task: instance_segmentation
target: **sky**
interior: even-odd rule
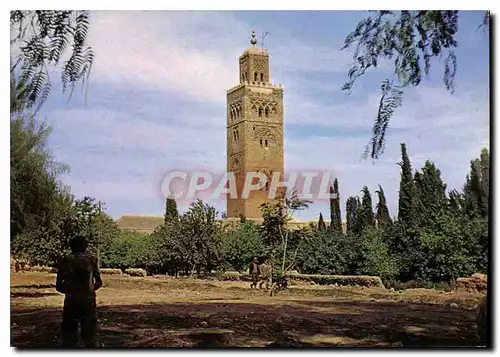
[[[94,48],[95,60],[86,92],[77,88],[70,101],[60,90],[55,75],[51,95],[38,116],[54,129],[48,141],[56,160],[71,166],[71,172],[61,177],[77,197],[90,196],[104,202],[106,212],[116,219],[123,215],[163,215],[166,202],[161,192],[161,183],[166,173],[177,170],[224,172],[226,168],[226,90],[238,84],[238,58],[248,46],[251,31],[271,33],[264,42],[270,57],[271,82],[284,85],[284,130],[285,170],[306,170],[312,168],[330,171],[338,178],[343,219],[347,197],[359,195],[363,186],[368,186],[376,206],[375,191],[380,183],[385,192],[391,216],[396,216],[399,179],[400,144],[405,141],[413,169],[420,169],[428,158],[436,164],[449,188],[461,189],[469,169],[470,160],[479,156],[482,147],[489,147],[489,35],[477,29],[482,20],[482,12],[461,11],[459,17],[456,88],[454,95],[447,92],[443,84],[443,61],[434,62],[430,73],[419,86],[406,91],[403,106],[397,110],[391,123],[384,155],[375,162],[360,158],[369,139],[380,96],[380,83],[394,72],[389,61],[360,78],[350,96],[341,90],[352,61],[352,51],[340,51],[345,37],[368,12],[338,11],[240,11],[236,12],[156,11],[92,11],[88,43]],[[317,219],[320,213],[329,218],[329,203],[323,200],[313,202],[307,210],[294,214],[298,220]],[[225,201],[207,201],[221,212],[225,211]],[[184,211],[190,203],[178,202],[179,210]]]

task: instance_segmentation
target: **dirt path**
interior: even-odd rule
[[[115,278],[106,278],[106,285],[98,294],[98,312],[100,323],[100,338],[106,347],[200,347],[204,346],[261,347],[312,347],[357,346],[376,347],[473,346],[477,344],[475,333],[475,312],[471,308],[479,297],[430,292],[426,294],[392,294],[387,292],[355,289],[295,287],[272,298],[262,291],[249,290],[248,284],[203,281]],[[63,297],[53,288],[55,276],[47,274],[25,273],[11,276],[11,346],[23,348],[52,348],[58,346]]]

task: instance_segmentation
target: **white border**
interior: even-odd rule
[[[159,10],[278,10],[365,10],[376,7],[390,9],[399,9],[403,3],[394,1],[385,1],[374,3],[366,1],[329,1],[311,0],[298,2],[261,0],[243,1],[213,0],[209,1],[197,0],[170,1],[166,2],[144,0],[140,1],[125,0],[121,1],[101,0],[97,1],[89,0],[85,1],[72,1],[70,9],[83,8],[95,10]],[[5,310],[4,316],[9,316],[9,324],[5,323],[2,324],[4,347],[10,347],[10,324],[10,302],[9,275],[5,273],[10,269],[7,262],[9,261],[7,254],[10,250],[8,238],[10,221],[8,218],[10,213],[9,204],[9,179],[7,175],[10,167],[9,153],[7,145],[10,130],[7,125],[7,119],[3,121],[4,128],[0,133],[4,137],[1,157],[3,169],[2,182],[1,216],[5,223],[1,226],[4,231],[1,243],[4,247],[5,263],[2,288],[4,289],[2,306]],[[497,13],[497,2],[481,0],[470,1],[470,0],[442,1],[438,3],[431,1],[405,2],[404,7],[408,9],[418,9],[422,8],[472,10],[470,6],[473,4],[476,10],[491,9],[492,13]],[[2,43],[7,46],[10,29],[6,26],[9,22],[7,10],[22,8],[23,9],[68,9],[68,1],[27,1],[5,2],[1,4],[8,4],[3,12]],[[1,68],[5,69],[6,75],[4,85],[7,89],[7,72],[10,49],[6,49],[1,57],[2,63]],[[10,86],[2,97],[3,112],[7,114],[9,105],[7,94],[10,90]],[[494,340],[500,341],[497,327]],[[415,352],[429,355],[437,352]],[[132,352],[133,355],[141,355],[145,352]],[[500,222],[497,218],[500,213],[496,211],[495,221]],[[168,355],[175,355],[180,352],[171,351]],[[495,277],[498,270],[498,264],[495,264]],[[500,243],[495,244],[495,254]],[[498,23],[493,34],[497,35]],[[495,92],[495,102],[498,102],[498,96]],[[495,134],[500,130],[497,123]],[[9,349],[9,354],[14,353],[13,349]],[[495,65],[499,58],[495,55]],[[495,185],[500,180],[497,175]],[[448,352],[442,351],[441,353],[455,353],[454,351]],[[278,354],[283,354],[288,352],[274,352]],[[491,240],[496,241],[495,237],[491,236]],[[492,156],[496,159],[496,155],[492,152]],[[204,353],[198,351],[189,353]],[[399,354],[403,351],[393,351]],[[366,352],[375,352],[370,350]],[[254,354],[259,352],[250,352]]]

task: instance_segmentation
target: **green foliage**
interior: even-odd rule
[[[490,161],[488,149],[483,149],[479,158],[471,161],[470,167],[470,171],[466,179],[466,183],[464,187],[464,194],[466,208],[470,216],[477,215],[484,217],[488,216],[489,208],[489,163]]]
[[[427,261],[425,274],[424,278],[435,281],[444,281],[457,278],[463,276],[469,276],[475,272],[487,272],[488,227],[485,219],[477,218],[473,220],[464,220],[454,215],[443,213],[436,217],[436,219],[431,226],[424,228],[420,234],[420,241],[423,249],[426,254]]]
[[[46,142],[51,130],[43,124],[39,124],[33,117],[26,117],[21,115],[11,118],[11,131],[10,155],[11,171],[10,175],[11,183],[11,240],[19,234],[27,230],[39,227],[47,227],[48,222],[55,213],[53,208],[59,203],[67,202],[65,189],[57,182],[57,175],[65,171],[66,167],[55,162],[52,158],[51,152],[46,147]]]
[[[446,187],[440,176],[440,170],[435,167],[434,163],[427,160],[421,172],[416,172],[414,181],[415,183],[416,195],[415,199],[417,223],[424,226],[435,220],[437,216],[447,206]]]
[[[320,213],[318,221],[317,229],[320,231],[325,231],[326,229],[326,223],[325,223],[323,218],[322,213]],[[331,224],[332,226],[332,221]]]
[[[101,261],[101,265],[106,268],[118,268],[124,270],[130,268],[144,268],[149,257],[148,252],[151,247],[151,238],[132,231],[121,231],[113,237],[110,243],[104,253]]]
[[[348,274],[352,273],[353,264],[356,260],[356,247],[354,237],[349,235],[347,236],[329,231],[314,230],[308,239],[304,240],[297,257],[297,267],[301,273],[312,274]]]
[[[392,226],[392,220],[389,214],[389,209],[388,211],[387,203],[383,189],[381,185],[379,185],[379,189],[376,192],[378,198],[378,202],[376,206],[376,212],[375,217],[378,223],[378,228],[384,229],[388,228]]]
[[[411,164],[407,152],[405,143],[401,143],[402,162],[398,164],[401,168],[401,175],[399,191],[398,208],[398,221],[406,228],[413,228],[415,225],[415,217],[416,203],[415,199],[416,195],[416,190],[413,178]]]
[[[261,207],[263,221],[260,228],[260,232],[264,239],[264,243],[268,246],[267,254],[270,258],[270,263],[273,268],[273,273],[282,276],[295,264],[295,260],[301,241],[307,235],[308,230],[304,229],[299,232],[294,232],[292,235],[286,224],[292,219],[294,212],[307,208],[311,201],[299,199],[296,192],[290,192],[289,194],[270,202],[264,203]],[[295,249],[292,260],[288,261],[289,254],[292,252],[293,248]],[[274,264],[280,261],[280,267],[274,270]]]
[[[259,233],[259,227],[251,221],[244,221],[237,228],[230,231],[226,234],[222,236],[222,261],[226,264],[224,268],[229,269],[231,268],[239,272],[245,271],[248,265],[254,256],[261,256],[265,253],[265,248],[263,240]]]
[[[11,67],[11,72],[19,76],[20,85],[25,88],[25,107],[29,108],[36,105],[38,110],[43,104],[51,91],[51,84],[49,78],[49,66],[57,66],[63,58],[67,49],[71,48],[70,57],[62,64],[61,79],[64,91],[69,90],[70,97],[77,83],[84,83],[90,73],[94,57],[93,49],[86,45],[89,27],[89,11],[15,10],[10,13],[11,41],[11,48],[18,49],[17,57]]]
[[[343,50],[355,46],[353,57],[354,62],[348,73],[348,81],[343,85],[343,90],[350,92],[358,78],[362,77],[370,68],[376,68],[380,60],[392,60],[394,64],[394,79],[385,79],[382,83],[382,95],[373,128],[371,147],[367,147],[365,154],[370,153],[371,158],[376,159],[383,153],[386,134],[389,122],[395,111],[402,103],[404,89],[409,86],[418,86],[421,82],[423,74],[428,75],[430,70],[433,59],[440,59],[445,55],[443,81],[447,90],[453,93],[457,66],[457,59],[454,49],[457,45],[458,17],[458,11],[371,11],[375,14],[360,21],[354,30],[345,39]],[[489,12],[486,12],[482,26],[489,26]]]
[[[198,273],[209,273],[221,266],[223,250],[222,242],[223,228],[219,220],[218,214],[214,208],[199,200],[191,204],[189,210],[176,221],[172,221],[157,229],[151,236],[151,245],[148,264],[145,268],[152,273],[167,273],[171,275],[176,275],[180,273],[191,274],[194,270]]]
[[[356,197],[349,197],[346,202],[346,211],[347,229],[347,233],[351,233],[355,234],[359,233],[359,220],[357,216],[359,201],[360,200]]]
[[[165,224],[169,222],[178,220],[179,216],[175,199],[170,198],[166,198],[166,206],[164,218]]]
[[[359,249],[359,255],[360,261],[358,271],[360,274],[380,276],[386,278],[390,278],[396,276],[399,271],[399,266],[397,258],[390,254],[388,239],[385,231],[369,227],[362,231],[363,232],[360,238]]]
[[[334,232],[341,234],[343,233],[342,226],[341,214],[340,205],[340,196],[339,192],[338,181],[336,177],[334,181],[333,187],[330,188],[330,193],[334,193],[338,196],[335,198],[330,198],[330,208],[331,218],[330,229]]]
[[[372,202],[371,195],[367,186],[364,186],[362,190],[363,194],[361,204],[358,209],[357,217],[362,230],[368,227],[374,227],[374,219]]]

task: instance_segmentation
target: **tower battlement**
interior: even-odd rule
[[[243,87],[247,86],[260,87],[265,88],[278,89],[283,90],[284,86],[281,84],[275,84],[269,83],[257,82],[251,81],[253,82],[244,81],[244,82],[233,87],[227,90],[227,94],[231,93]]]

